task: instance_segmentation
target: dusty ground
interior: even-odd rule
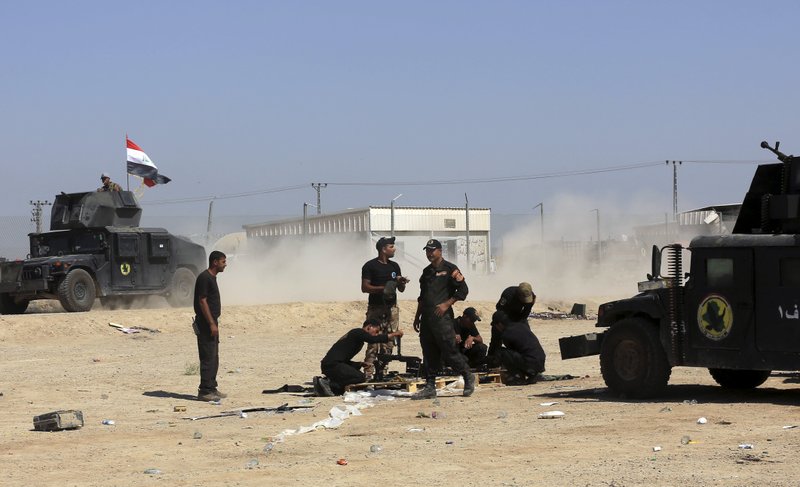
[[[197,362],[189,309],[162,309],[0,316],[0,410],[0,463],[4,485],[403,485],[669,485],[797,485],[800,471],[796,457],[800,446],[800,428],[784,429],[800,423],[800,391],[794,374],[774,374],[762,388],[746,393],[732,393],[715,386],[705,369],[675,369],[666,396],[656,401],[622,401],[605,391],[597,357],[561,361],[558,351],[557,337],[592,331],[591,321],[532,321],[532,326],[546,347],[548,374],[572,374],[581,378],[522,387],[480,386],[472,398],[444,397],[437,402],[401,399],[378,404],[345,421],[341,427],[288,437],[267,454],[262,450],[275,434],[326,419],[331,408],[343,403],[342,398],[313,399],[314,410],[281,415],[252,413],[246,418],[232,417],[191,421],[180,418],[239,408],[301,403],[301,396],[261,394],[262,389],[302,383],[318,373],[318,361],[334,340],[361,320],[364,306],[362,302],[226,306],[222,322],[220,388],[231,395],[218,406],[193,400],[199,376],[187,374]],[[32,416],[59,409],[79,409],[85,414],[86,426],[76,431],[38,432],[32,430]],[[126,335],[108,326],[109,322],[160,329],[160,334]],[[405,354],[420,354],[413,331],[404,340]],[[563,419],[536,419],[541,412],[556,409],[566,413]],[[402,302],[401,322],[410,323],[413,302]],[[490,302],[470,303],[481,311],[490,311]],[[439,412],[438,419],[418,418],[417,414]],[[187,413],[173,412],[174,406],[186,406]],[[103,419],[114,419],[116,425],[102,425]],[[146,469],[159,469],[160,474],[144,474]],[[349,461],[347,466],[336,465],[341,457]]]

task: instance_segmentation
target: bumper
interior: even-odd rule
[[[591,333],[582,335],[567,337],[563,337],[559,339],[559,344],[562,360],[587,356],[599,355],[604,335],[604,333]]]

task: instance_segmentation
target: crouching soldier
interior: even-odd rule
[[[403,333],[401,330],[387,334],[380,334],[381,324],[377,319],[367,319],[363,324],[362,328],[354,328],[341,337],[329,350],[321,362],[321,371],[327,377],[314,377],[314,391],[319,396],[329,396],[340,395],[344,393],[345,386],[364,382],[366,378],[364,373],[360,370],[364,363],[351,361],[362,349],[365,343],[385,343],[396,337],[402,337]]]

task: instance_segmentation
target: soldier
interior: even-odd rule
[[[475,390],[475,376],[471,371],[465,357],[457,351],[454,327],[454,314],[451,306],[457,301],[466,299],[468,288],[463,276],[457,266],[443,259],[441,243],[435,239],[429,239],[425,246],[426,256],[430,263],[423,271],[420,280],[420,294],[414,320],[414,329],[419,333],[426,373],[426,384],[424,388],[413,395],[412,399],[432,398],[436,396],[435,378],[442,368],[442,360],[463,376],[464,380],[463,396],[470,396]]]
[[[538,339],[532,331],[527,320],[535,300],[535,295],[530,284],[525,281],[516,286],[512,286],[505,289],[496,305],[497,310],[492,317],[492,336],[489,349],[489,360],[492,365],[504,367],[509,375],[508,384],[529,384],[535,382],[537,378],[545,369],[546,355]]]
[[[101,173],[101,180],[104,185],[97,189],[97,193],[98,192],[121,191],[121,186],[111,180],[109,173]]]
[[[219,318],[221,314],[221,302],[219,289],[217,283],[217,275],[226,269],[226,255],[219,251],[212,251],[209,256],[209,267],[197,276],[194,292],[194,308],[195,314],[194,325],[197,341],[200,364],[200,384],[198,388],[198,400],[205,401],[212,401],[228,396],[218,390],[216,378],[219,366]]]
[[[366,318],[378,320],[382,326],[381,332],[386,334],[396,332],[399,328],[399,311],[397,305],[396,291],[403,292],[409,279],[402,277],[400,266],[390,259],[395,256],[395,237],[381,237],[375,245],[379,256],[366,262],[362,267],[361,290],[369,295]],[[364,361],[366,380],[372,380],[374,373],[374,362],[378,354],[384,353],[391,354],[393,349],[393,341],[382,343],[372,343],[368,345]]]
[[[375,319],[366,319],[361,328],[354,328],[339,339],[329,350],[321,362],[321,371],[327,377],[314,377],[313,381],[315,393],[320,396],[342,395],[346,385],[361,383],[365,381],[365,374],[360,371],[361,363],[353,362],[352,358],[359,352],[365,343],[385,343],[396,337],[402,337],[403,332],[399,330],[386,334],[381,332],[381,324]]]
[[[455,326],[456,342],[459,347],[459,351],[466,357],[471,368],[478,368],[486,364],[486,357],[488,348],[484,342],[476,325],[476,321],[482,321],[474,307],[468,307],[463,311],[462,316],[458,317],[455,322]]]

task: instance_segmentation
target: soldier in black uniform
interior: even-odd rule
[[[456,341],[460,351],[467,359],[470,367],[474,368],[478,368],[486,364],[487,347],[483,340],[475,323],[481,319],[474,307],[468,307],[463,311],[462,316],[456,319],[455,324]]]
[[[420,281],[420,294],[414,320],[414,328],[420,335],[420,340],[426,372],[426,385],[422,390],[413,395],[412,399],[432,398],[436,396],[435,378],[441,370],[443,361],[463,376],[465,385],[463,395],[469,397],[475,390],[475,377],[472,373],[465,357],[457,350],[455,341],[453,304],[457,301],[466,299],[468,288],[463,276],[457,266],[443,259],[441,243],[435,239],[429,239],[424,249],[430,264],[423,271]]]
[[[219,317],[221,313],[221,302],[219,289],[217,283],[217,274],[224,271],[226,267],[226,255],[219,251],[212,251],[209,256],[209,268],[198,275],[196,280],[194,292],[194,306],[195,316],[193,325],[197,340],[200,364],[200,384],[198,388],[198,399],[204,401],[215,401],[227,396],[218,390],[216,378],[219,366]]]
[[[531,285],[524,281],[517,286],[508,287],[504,290],[496,306],[497,310],[492,317],[492,337],[489,349],[489,358],[490,364],[503,366],[509,374],[511,383],[534,383],[538,375],[544,372],[546,355],[538,339],[533,333],[527,320],[535,300]]]
[[[382,326],[377,319],[367,319],[360,328],[354,328],[339,339],[329,350],[321,362],[321,371],[327,377],[314,377],[314,390],[318,396],[343,395],[345,386],[352,384],[357,384],[365,381],[365,374],[360,371],[362,363],[352,361],[353,357],[359,353],[363,347],[364,343],[385,343],[392,339],[404,335],[401,330],[387,334],[379,334]]]

